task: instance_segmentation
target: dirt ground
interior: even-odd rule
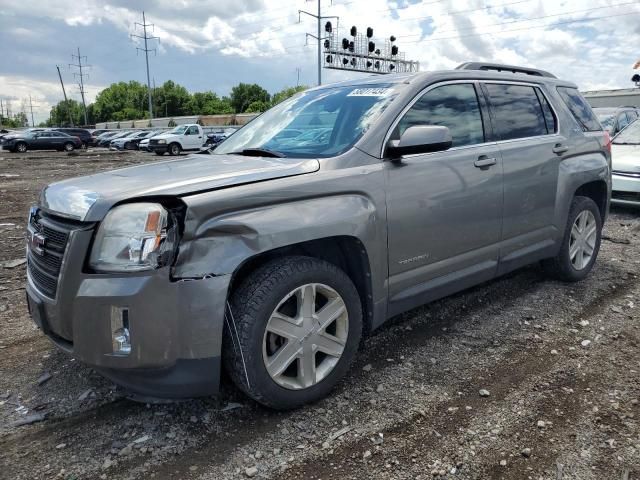
[[[614,209],[606,225],[600,256],[591,277],[579,284],[564,284],[546,279],[537,265],[402,315],[369,337],[348,376],[326,400],[296,411],[280,413],[257,406],[225,383],[221,396],[169,404],[141,404],[127,399],[125,392],[58,350],[30,322],[24,300],[25,266],[6,263],[24,258],[24,229],[28,208],[44,185],[55,180],[158,159],[152,154],[88,152],[75,156],[54,152],[20,155],[0,151],[0,479],[138,479],[230,479],[234,478],[329,479],[566,479],[589,480],[640,479],[640,211]]]

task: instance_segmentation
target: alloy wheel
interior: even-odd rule
[[[311,387],[326,378],[338,363],[344,351],[348,336],[349,319],[345,302],[339,294],[328,285],[314,283],[301,286],[292,291],[281,300],[271,315],[267,323],[263,340],[263,361],[269,375],[280,386],[288,389],[297,390]]]
[[[572,226],[569,244],[569,257],[573,267],[577,270],[582,270],[589,264],[594,254],[597,238],[597,225],[595,217],[591,211],[587,210],[583,210],[577,217]]]

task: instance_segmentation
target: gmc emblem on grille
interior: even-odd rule
[[[41,233],[31,232],[29,240],[30,250],[39,255],[44,255],[45,238]]]

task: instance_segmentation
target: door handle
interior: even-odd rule
[[[569,150],[569,147],[561,144],[556,144],[552,150],[555,153],[559,155],[565,153]]]
[[[495,157],[488,157],[484,155],[482,155],[474,162],[474,166],[478,168],[485,169],[489,168],[491,166],[496,164],[497,162]]]

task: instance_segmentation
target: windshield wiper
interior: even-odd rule
[[[614,141],[611,143],[615,144],[624,145],[639,145],[640,143],[636,142],[628,142]]]
[[[285,156],[283,153],[267,149],[261,148],[246,148],[239,152],[230,152],[233,154],[237,155],[265,157],[280,158],[284,158]]]

